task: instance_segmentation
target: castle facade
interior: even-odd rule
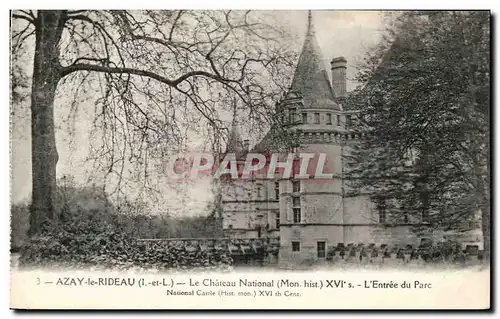
[[[330,175],[327,179],[280,177],[279,170],[272,180],[265,174],[254,174],[251,179],[236,179],[222,182],[220,186],[220,207],[224,237],[247,238],[280,237],[279,263],[284,266],[325,260],[329,249],[340,244],[400,244],[417,243],[417,238],[410,231],[411,223],[389,223],[384,211],[377,208],[367,195],[351,196],[344,175],[346,167],[344,157],[358,138],[353,130],[357,112],[344,110],[342,106],[347,94],[346,85],[347,60],[340,56],[331,61],[331,82],[323,62],[323,57],[315,35],[311,14],[309,14],[307,32],[291,86],[279,104],[283,117],[293,124],[290,128],[300,142],[300,147],[293,150],[296,154],[326,154],[323,173]],[[238,155],[238,166],[244,165],[246,152],[274,152],[269,142],[272,132],[250,150],[247,140],[242,140],[234,124],[227,150]]]

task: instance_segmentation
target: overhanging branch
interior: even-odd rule
[[[172,80],[153,72],[149,71],[125,67],[109,67],[97,65],[77,63],[61,68],[61,78],[71,73],[78,71],[90,71],[113,74],[128,74],[148,77],[173,87],[175,87],[189,78],[195,76],[202,76],[213,79],[222,83],[233,82],[232,80],[226,79],[205,71],[194,71],[188,72],[177,78]]]
[[[22,19],[29,22],[30,23],[34,25],[35,25],[35,20],[30,17],[20,14],[12,14],[12,18],[17,19]]]

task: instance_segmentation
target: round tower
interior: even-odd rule
[[[323,56],[315,35],[311,12],[309,12],[307,32],[294,75],[290,91],[282,102],[286,111],[291,129],[296,131],[300,146],[297,151],[298,168],[292,178],[280,180],[280,246],[279,261],[281,265],[295,264],[311,260],[325,260],[328,247],[344,241],[344,225],[345,216],[342,171],[342,158],[346,139],[345,114],[337,101],[335,92],[329,79]],[[307,161],[307,171],[300,171],[300,166],[305,166]]]

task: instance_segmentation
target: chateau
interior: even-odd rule
[[[257,174],[250,179],[239,179],[222,182],[220,186],[220,206],[224,236],[234,238],[260,238],[265,237],[280,238],[279,261],[280,265],[295,264],[308,261],[320,261],[325,259],[328,249],[340,243],[350,243],[405,244],[416,243],[417,238],[410,231],[411,224],[388,224],[384,211],[379,211],[367,196],[349,196],[344,174],[345,166],[343,158],[357,139],[352,127],[356,119],[356,111],[344,111],[342,105],[346,97],[346,76],[347,60],[340,56],[331,61],[331,82],[324,66],[322,53],[316,38],[311,13],[309,13],[307,32],[289,91],[285,93],[278,105],[283,117],[293,123],[290,129],[295,132],[300,142],[300,148],[293,151],[300,153],[326,154],[325,172],[332,174],[332,178],[320,180],[309,178],[294,179],[277,177],[273,179]],[[251,149],[238,133],[237,126],[234,122],[226,153],[236,153],[239,166],[244,164],[246,152],[274,152],[271,145],[272,131],[265,136],[263,140]]]

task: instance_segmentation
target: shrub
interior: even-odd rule
[[[232,260],[226,251],[188,251],[182,248],[166,248],[160,245],[152,245],[147,248],[143,242],[139,242],[128,233],[117,228],[113,225],[95,217],[91,218],[86,218],[77,217],[72,220],[51,228],[47,228],[40,236],[33,238],[23,250],[20,259],[20,266],[55,267],[86,268],[90,267],[99,268],[129,269],[127,268],[184,269],[215,267],[233,264]]]

